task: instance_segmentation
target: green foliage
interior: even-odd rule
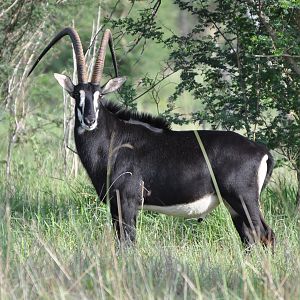
[[[207,121],[217,127],[233,130],[245,130],[248,136],[268,144],[273,149],[279,149],[283,155],[293,163],[300,160],[300,125],[299,121],[300,107],[299,93],[300,83],[300,76],[286,56],[299,56],[300,52],[299,41],[299,24],[298,19],[300,7],[299,1],[287,1],[270,1],[265,5],[259,7],[251,1],[238,2],[226,1],[203,1],[191,2],[175,0],[179,7],[198,19],[190,33],[184,37],[175,35],[164,41],[171,51],[170,57],[175,69],[181,70],[181,80],[170,100],[170,107],[174,106],[177,100],[184,91],[190,91],[194,97],[205,104],[203,111],[192,113],[192,120],[202,122]]]
[[[133,85],[129,83],[125,83],[119,93],[120,97],[121,97],[121,101],[125,108],[135,110],[136,108],[136,104],[135,99],[136,95],[136,91],[133,86]]]

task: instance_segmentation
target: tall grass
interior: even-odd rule
[[[23,160],[15,167],[14,184],[8,191],[1,173],[0,195],[1,199],[0,243],[0,299],[300,299],[300,260],[299,219],[294,208],[295,187],[279,178],[263,194],[262,205],[266,219],[277,235],[277,245],[274,255],[270,251],[257,246],[249,253],[244,252],[229,215],[222,205],[200,224],[195,220],[185,220],[152,213],[140,212],[136,247],[123,249],[119,247],[111,228],[110,220],[105,206],[100,204],[92,187],[83,174],[77,180],[60,178],[61,171],[55,156],[48,154],[41,169],[39,162],[36,168],[20,167]]]

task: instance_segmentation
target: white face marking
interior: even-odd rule
[[[82,125],[83,123],[83,117],[81,112],[80,109],[77,108],[77,111],[78,119],[81,125],[82,126],[78,127],[78,134],[81,134],[85,132],[85,130]]]
[[[98,106],[98,100],[100,93],[99,91],[96,91],[93,96],[93,99],[94,109],[97,114]]]
[[[267,164],[268,156],[266,153],[262,159],[260,165],[258,169],[257,178],[258,187],[259,195],[260,195],[262,187],[266,177],[267,173]]]
[[[79,106],[82,108],[82,112],[84,112],[85,98],[85,92],[84,90],[81,90],[79,91],[80,95],[80,101]]]
[[[82,125],[83,119],[83,117],[81,112],[80,109],[77,108],[77,112],[79,121]]]
[[[150,210],[156,212],[174,216],[179,216],[189,218],[204,218],[208,214],[219,204],[219,201],[215,194],[208,194],[199,199],[189,203],[167,206],[144,205],[140,209]]]
[[[82,134],[85,130],[90,131],[94,130],[97,126],[97,121],[99,112],[98,105],[99,91],[96,91],[93,96],[93,105],[96,117],[96,119],[95,124],[94,122],[92,126],[88,127],[84,122],[83,113],[84,115],[85,101],[85,93],[84,89],[79,91],[80,95],[80,100],[79,105],[81,109],[77,109],[77,113],[79,121],[81,125],[81,128],[77,130],[79,134]]]

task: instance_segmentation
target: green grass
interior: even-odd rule
[[[277,246],[274,254],[257,246],[248,255],[244,252],[226,209],[221,205],[201,224],[194,220],[185,220],[152,213],[142,212],[139,217],[138,228],[138,237],[136,246],[129,249],[120,249],[115,240],[106,206],[99,203],[95,193],[84,174],[75,179],[64,179],[61,174],[61,167],[55,155],[49,153],[45,169],[41,169],[39,160],[34,164],[17,167],[26,160],[15,160],[14,185],[7,190],[2,173],[0,187],[1,207],[0,236],[1,234],[0,295],[1,299],[173,299],[300,299],[299,277],[300,273],[300,262],[299,217],[295,214],[294,203],[295,190],[293,186],[282,180],[275,181],[270,189],[264,191],[262,204],[266,219],[277,235]],[[31,166],[31,171],[24,171]]]

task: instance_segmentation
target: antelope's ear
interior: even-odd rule
[[[125,82],[127,78],[125,77],[117,77],[112,79],[111,79],[102,87],[102,91],[101,93],[102,95],[110,93],[115,91],[121,87],[124,82]]]
[[[74,90],[74,85],[72,81],[68,76],[56,73],[54,73],[54,76],[60,85],[70,94],[72,94]]]

